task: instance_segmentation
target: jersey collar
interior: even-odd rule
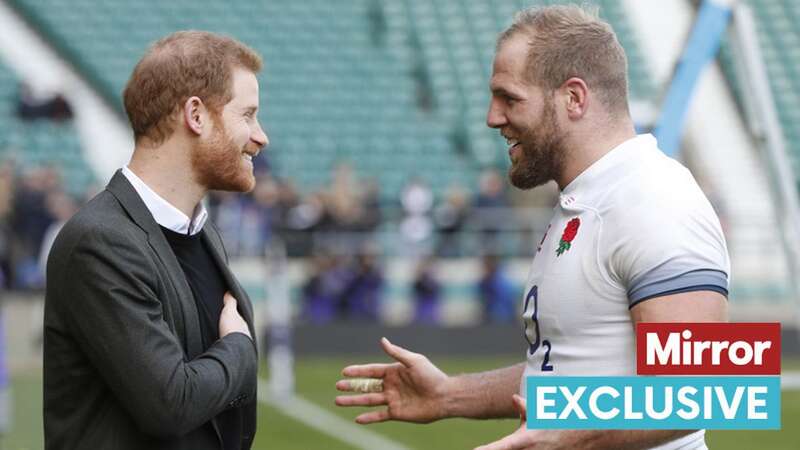
[[[559,201],[562,207],[567,207],[575,203],[580,195],[591,189],[596,188],[599,182],[610,177],[618,176],[620,171],[625,169],[629,162],[634,161],[640,157],[644,151],[657,148],[657,140],[650,134],[640,134],[620,144],[608,152],[582,172],[560,192]]]

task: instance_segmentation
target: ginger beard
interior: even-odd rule
[[[241,147],[237,146],[224,127],[221,114],[213,119],[212,136],[208,139],[199,141],[191,156],[191,165],[198,183],[209,190],[215,190],[239,192],[250,192],[255,186],[255,181],[252,162],[247,161],[244,157],[244,152],[250,142]],[[248,153],[255,154],[257,149]]]
[[[512,157],[509,172],[509,178],[512,185],[523,190],[531,189],[556,179],[562,171],[566,154],[564,135],[557,122],[554,103],[551,95],[544,103],[542,115],[538,124],[519,130],[518,134],[510,130],[514,134],[518,136],[518,146],[520,150],[516,158]]]

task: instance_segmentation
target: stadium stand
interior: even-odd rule
[[[784,137],[792,162],[792,168],[796,177],[800,173],[800,112],[797,107],[800,102],[800,25],[800,3],[793,0],[748,0],[753,12],[760,45]],[[732,88],[741,101],[742,87],[739,82],[735,68],[735,56],[730,44],[726,43],[722,48],[721,57],[722,66],[731,83]]]
[[[44,166],[58,167],[64,182],[64,188],[75,196],[83,196],[90,185],[96,181],[84,158],[78,135],[75,128],[70,120],[55,121],[46,119],[22,120],[18,114],[18,109],[21,85],[17,76],[0,60],[0,161],[12,161],[19,170],[24,171],[29,168]]]
[[[514,11],[530,3],[513,0],[496,1],[362,0],[334,3],[321,0],[299,3],[288,1],[222,3],[211,1],[130,2],[122,0],[99,2],[84,0],[14,0],[9,2],[53,44],[111,103],[121,110],[119,95],[134,64],[149,43],[175,30],[193,28],[228,33],[246,42],[264,54],[266,71],[262,77],[262,121],[273,143],[269,161],[278,175],[291,179],[303,190],[318,189],[330,180],[331,167],[341,161],[354,165],[363,178],[379,180],[383,199],[394,199],[411,176],[426,180],[438,196],[454,183],[474,191],[480,167],[505,165],[504,142],[483,124],[488,97],[488,80],[496,33],[510,21]],[[632,96],[641,100],[654,97],[645,66],[618,0],[600,0],[601,14],[613,23],[630,57]]]
[[[495,34],[511,21],[514,11],[533,4],[552,4],[560,1],[482,0],[356,0],[345,2],[308,1],[298,4],[289,0],[220,3],[212,1],[129,2],[122,0],[10,0],[10,4],[122,115],[120,94],[136,61],[151,42],[175,30],[195,28],[228,33],[251,45],[264,55],[261,121],[272,139],[267,158],[275,173],[308,194],[330,185],[333,166],[344,161],[355,167],[360,178],[377,180],[383,201],[396,201],[403,186],[414,177],[424,179],[439,199],[454,183],[474,193],[482,167],[506,165],[505,145],[496,132],[484,126]],[[800,120],[793,106],[800,98],[797,19],[800,7],[790,0],[751,1],[758,20],[759,31],[787,142],[795,158],[795,174],[800,166]],[[663,86],[656,86],[623,0],[595,0],[602,16],[611,21],[628,55],[632,101],[658,104]],[[739,277],[735,290],[737,298],[787,298],[788,285]],[[18,132],[2,134],[10,141],[30,143],[51,140],[49,128],[67,136],[57,139],[78,148],[77,138],[70,127],[42,123],[29,140]],[[732,76],[730,49],[723,47],[727,71]],[[76,176],[89,173],[82,164],[74,163]],[[3,82],[1,89],[16,89],[15,81]],[[67,158],[64,148],[51,157]],[[512,239],[503,248],[520,247]],[[743,239],[733,239],[732,249]],[[763,266],[756,257],[753,265]]]

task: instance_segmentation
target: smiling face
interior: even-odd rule
[[[492,96],[487,117],[487,125],[500,131],[509,143],[509,155],[512,164],[509,170],[511,184],[520,189],[530,189],[555,179],[562,173],[566,154],[564,133],[559,125],[552,92],[548,92],[528,81],[525,74],[528,51],[527,39],[523,33],[507,40],[499,47],[495,58],[490,86]]]
[[[229,102],[223,106],[219,112],[211,114],[212,128],[208,136],[201,138],[192,154],[191,166],[198,182],[208,190],[218,190],[242,192],[250,192],[255,186],[252,158],[256,156],[262,148],[268,144],[268,139],[257,119],[259,92],[258,82],[253,72],[237,67],[233,72],[231,82],[233,96]]]

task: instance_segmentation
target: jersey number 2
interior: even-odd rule
[[[534,285],[527,294],[525,301],[523,315],[527,314],[531,298],[533,303],[530,322],[532,323],[532,332],[536,336],[533,343],[528,336],[528,320],[524,320],[525,330],[525,338],[529,345],[529,354],[532,356],[539,349],[540,345],[546,349],[541,368],[541,370],[546,372],[553,371],[553,367],[549,362],[549,357],[551,349],[551,344],[547,339],[541,340],[538,321],[538,286]]]

